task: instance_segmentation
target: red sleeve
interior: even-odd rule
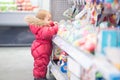
[[[29,25],[29,27],[32,33],[35,34],[37,33],[40,28],[34,25]]]
[[[39,33],[43,39],[50,39],[54,36],[52,35],[56,35],[58,30],[58,25],[55,25],[51,27],[42,27],[40,31],[39,32]]]

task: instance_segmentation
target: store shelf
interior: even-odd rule
[[[9,27],[13,26],[18,27],[22,27],[27,26],[27,25],[24,20],[24,17],[27,15],[33,15],[36,13],[32,12],[27,12],[23,11],[21,12],[17,11],[15,12],[0,12],[0,26],[11,26]]]
[[[63,73],[60,71],[60,67],[53,63],[52,63],[51,67],[51,71],[54,76],[56,79],[57,80],[68,80],[68,78],[66,74],[67,73]]]
[[[83,54],[83,52],[79,50],[78,52],[78,49],[77,49],[70,44],[68,43],[60,37],[58,36],[56,36],[53,40],[53,42],[57,45],[62,49],[67,52],[71,57],[72,55],[73,60],[74,59],[86,69],[88,69],[92,66],[93,62],[93,56],[92,56],[88,54],[89,55]]]
[[[91,69],[89,68],[93,65],[96,65],[97,67],[103,75],[106,80],[113,80],[109,78],[111,78],[111,76],[115,76],[114,77],[119,79],[116,80],[119,80],[120,78],[120,71],[116,69],[113,65],[104,58],[102,56],[102,60],[101,58],[98,58],[92,55],[93,54],[88,54],[82,51],[81,51],[67,42],[59,36],[55,36],[57,37],[54,37],[53,42],[58,46],[69,54],[69,56],[70,56],[76,61],[84,68],[87,69]]]
[[[95,58],[94,59],[94,63],[97,67],[99,70],[103,75],[106,80],[120,80],[120,71],[114,67],[111,63],[107,61],[105,57],[100,58],[102,57],[97,57]],[[110,78],[114,77],[113,78],[113,79]]]

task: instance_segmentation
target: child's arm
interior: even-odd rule
[[[40,34],[41,35],[43,39],[50,39],[54,36],[53,35],[57,34],[58,29],[58,25],[56,24],[53,25],[55,26],[47,27],[42,27],[38,33],[38,36]]]
[[[35,25],[30,24],[29,27],[31,31],[33,34],[37,34],[37,33],[40,29],[41,28]]]

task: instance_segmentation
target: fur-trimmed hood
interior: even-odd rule
[[[47,23],[46,23],[42,20],[34,16],[29,15],[25,17],[25,21],[29,24],[31,24],[39,26],[47,25]]]

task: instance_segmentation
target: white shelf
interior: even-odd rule
[[[119,77],[119,79],[116,80],[119,80],[120,80],[120,75],[120,71],[117,69],[109,62],[104,58],[102,58],[96,57],[98,58],[94,58],[94,63],[97,67],[99,70],[103,75],[106,80],[114,80],[116,79],[110,79],[111,76],[113,76],[117,78]]]
[[[60,67],[56,66],[58,65],[52,64],[51,67],[51,71],[54,76],[56,79],[57,80],[68,80],[68,78],[66,74],[67,73],[63,73],[60,71]]]
[[[58,36],[56,36],[53,40],[53,42],[57,45],[62,49],[68,53],[69,55],[70,56],[74,59],[86,69],[89,69],[93,64],[93,59],[91,55],[85,55],[88,53],[84,54],[83,53],[82,51],[78,51],[78,49],[77,49],[70,44],[68,43],[60,37]]]
[[[110,63],[104,58],[100,59],[95,57],[95,56],[85,53],[82,51],[81,51],[70,44],[61,38],[62,37],[57,36],[55,38],[54,36],[53,42],[58,46],[69,54],[69,56],[70,56],[80,64],[83,68],[88,69],[93,65],[96,65],[97,67],[103,75],[106,80],[110,80],[110,76],[115,76],[120,78],[120,71],[118,70]]]

